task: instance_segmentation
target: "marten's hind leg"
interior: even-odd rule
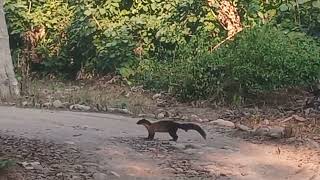
[[[172,138],[171,141],[177,141],[178,137],[177,132],[178,129],[177,128],[173,128],[169,130],[169,134]]]

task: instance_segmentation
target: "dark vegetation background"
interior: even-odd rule
[[[210,0],[211,6],[208,1],[178,0],[103,0],[42,0],[36,1],[6,0],[5,8],[9,31],[12,51],[17,74],[22,80],[31,77],[54,77],[66,80],[87,79],[109,75],[119,75],[129,85],[144,85],[145,88],[157,91],[167,91],[183,101],[207,99],[214,102],[242,104],[249,98],[254,98],[258,94],[286,88],[296,87],[303,88],[315,84],[319,78],[320,68],[320,46],[318,37],[320,36],[320,0],[288,0],[284,1],[276,0],[265,1],[253,0],[232,1],[237,8],[244,30],[239,33],[231,40],[224,43],[212,52],[208,50],[227,38],[227,32],[220,23],[217,15],[218,3]]]

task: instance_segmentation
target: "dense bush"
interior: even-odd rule
[[[167,90],[176,94],[183,99],[196,99],[210,97],[214,99],[224,99],[228,97],[239,97],[246,93],[262,90],[268,90],[295,85],[302,85],[312,83],[317,76],[316,68],[318,68],[319,48],[314,41],[303,34],[293,32],[306,32],[313,35],[317,34],[319,27],[319,0],[260,1],[256,0],[233,1],[237,4],[243,25],[248,29],[236,38],[234,42],[224,45],[213,53],[208,53],[208,48],[224,39],[227,34],[217,19],[216,6],[209,7],[207,1],[184,0],[106,0],[102,1],[92,0],[58,0],[36,1],[6,0],[5,9],[15,63],[20,62],[21,55],[23,33],[42,24],[46,30],[45,36],[38,44],[35,50],[42,59],[31,67],[32,71],[45,74],[52,73],[56,75],[73,78],[80,74],[91,75],[102,75],[110,73],[117,73],[123,76],[128,82],[134,79],[150,88]],[[271,28],[263,29],[258,28],[269,22],[274,26],[289,33],[285,35],[279,31]],[[258,27],[251,31],[249,27]]]
[[[139,47],[144,57],[153,57],[160,60],[165,56],[172,57],[175,53],[176,46],[187,43],[191,37],[197,34],[206,34],[207,40],[217,42],[224,38],[226,33],[217,20],[215,7],[210,8],[207,1],[179,0],[162,1],[158,0],[142,0],[132,1],[116,0],[100,1],[92,0],[86,1],[82,0],[78,1],[54,0],[31,2],[33,1],[7,0],[5,6],[6,15],[9,28],[12,49],[14,50],[15,60],[19,61],[17,57],[21,57],[20,51],[22,47],[21,38],[25,32],[39,25],[43,25],[46,29],[46,36],[41,41],[36,50],[42,58],[41,64],[36,64],[32,69],[38,72],[54,73],[58,75],[68,75],[75,76],[77,72],[83,70],[88,73],[95,73],[104,74],[112,72],[117,72],[126,77],[133,75],[141,57],[137,57],[133,50]],[[244,24],[249,26],[263,22],[275,16],[274,10],[279,8],[279,3],[262,3],[258,1],[242,1],[238,4]]]
[[[320,11],[320,1],[318,0],[289,0],[279,6],[279,16],[277,16],[276,20],[279,25],[284,29],[287,31],[302,31],[307,33],[311,35],[320,37],[320,15],[319,17]]]
[[[162,89],[170,91],[183,99],[194,99],[205,98],[233,100],[234,97],[240,97],[250,93],[287,87],[311,84],[319,78],[320,60],[320,48],[314,40],[301,33],[291,33],[287,35],[277,29],[267,26],[263,28],[255,28],[241,33],[236,40],[220,47],[216,52],[211,54],[206,51],[200,46],[196,49],[189,45],[183,46],[178,50],[177,54],[179,54],[174,60],[163,63],[155,61],[148,61],[149,65],[142,70],[141,80],[148,88]]]
[[[36,65],[34,70],[62,75],[67,74],[75,76],[77,72],[83,70],[88,73],[95,73],[104,74],[117,72],[126,77],[132,76],[135,68],[142,56],[153,56],[157,58],[163,58],[163,49],[166,52],[173,51],[177,45],[187,42],[191,35],[199,31],[205,32],[209,32],[213,29],[220,31],[215,18],[211,15],[205,1],[170,0],[168,1],[154,0],[142,1],[144,0],[130,1],[117,0],[99,1],[94,0],[84,1],[85,0],[75,1],[54,0],[31,2],[16,0],[7,0],[5,6],[6,15],[8,22],[12,48],[15,52],[14,54],[20,53],[22,47],[21,38],[25,32],[38,25],[44,25],[47,31],[46,36],[37,47],[37,51],[43,59],[41,63]],[[135,52],[137,48],[141,51],[138,56]]]

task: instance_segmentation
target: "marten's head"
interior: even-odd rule
[[[144,119],[139,120],[136,124],[141,125],[151,125],[151,124],[148,120]]]

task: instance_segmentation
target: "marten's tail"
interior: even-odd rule
[[[191,123],[186,123],[182,124],[179,124],[178,126],[179,128],[185,130],[185,131],[192,130],[196,130],[205,140],[206,138],[206,134],[205,132],[199,125]]]

